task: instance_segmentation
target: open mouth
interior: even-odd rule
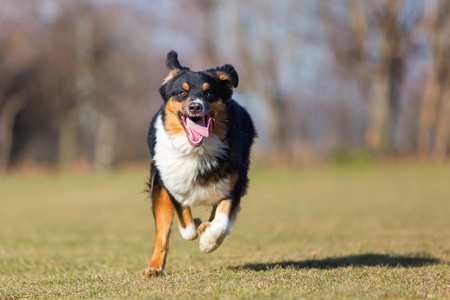
[[[181,118],[183,127],[187,135],[189,141],[192,145],[196,147],[201,145],[203,141],[204,137],[209,137],[210,132],[214,129],[215,124],[215,120],[208,115],[200,117],[189,117],[181,114]]]

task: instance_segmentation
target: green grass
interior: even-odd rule
[[[191,298],[285,298],[450,298],[450,166],[401,165],[358,168],[323,168],[296,170],[252,169],[249,193],[242,201],[242,210],[229,236],[218,250],[210,254],[202,254],[198,248],[198,240],[192,242],[184,241],[174,225],[165,278],[141,279],[140,272],[149,262],[153,245],[154,227],[149,201],[141,191],[145,188],[147,171],[123,171],[118,173],[80,176],[70,175],[12,176],[0,179],[0,299],[29,298],[175,298],[181,296]],[[204,219],[208,212],[202,207],[193,211]]]

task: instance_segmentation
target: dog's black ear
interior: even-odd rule
[[[166,65],[169,70],[169,75],[164,79],[163,84],[167,83],[170,79],[171,79],[179,72],[183,70],[189,71],[190,69],[186,67],[181,66],[181,65],[178,59],[178,55],[176,51],[173,50],[168,53],[165,61]]]
[[[214,70],[218,78],[226,83],[230,88],[235,87],[235,89],[238,85],[239,80],[238,75],[236,71],[232,65],[227,64],[221,67],[218,67]]]
[[[178,72],[182,67],[178,59],[178,55],[176,51],[172,50],[167,54],[166,61],[165,60],[167,68],[171,71],[175,71]]]

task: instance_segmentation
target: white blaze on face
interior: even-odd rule
[[[191,100],[191,103],[197,103],[201,104],[202,108],[202,111],[205,111],[205,106],[204,102],[200,99],[198,98],[194,98],[196,99]]]

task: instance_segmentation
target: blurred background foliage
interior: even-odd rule
[[[146,134],[150,120],[162,103],[157,90],[167,72],[164,63],[165,56],[170,49],[178,51],[181,63],[196,71],[228,63],[235,65],[240,77],[240,83],[234,97],[249,110],[260,133],[254,152],[255,161],[283,161],[294,165],[313,161],[366,162],[378,157],[424,157],[442,161],[450,156],[450,0],[339,0],[333,1],[293,0],[197,0],[193,1],[155,0],[109,0],[93,1],[71,0],[0,0],[0,172],[27,166],[42,166],[67,170],[107,170],[132,162],[148,162],[149,158],[146,142]]]

